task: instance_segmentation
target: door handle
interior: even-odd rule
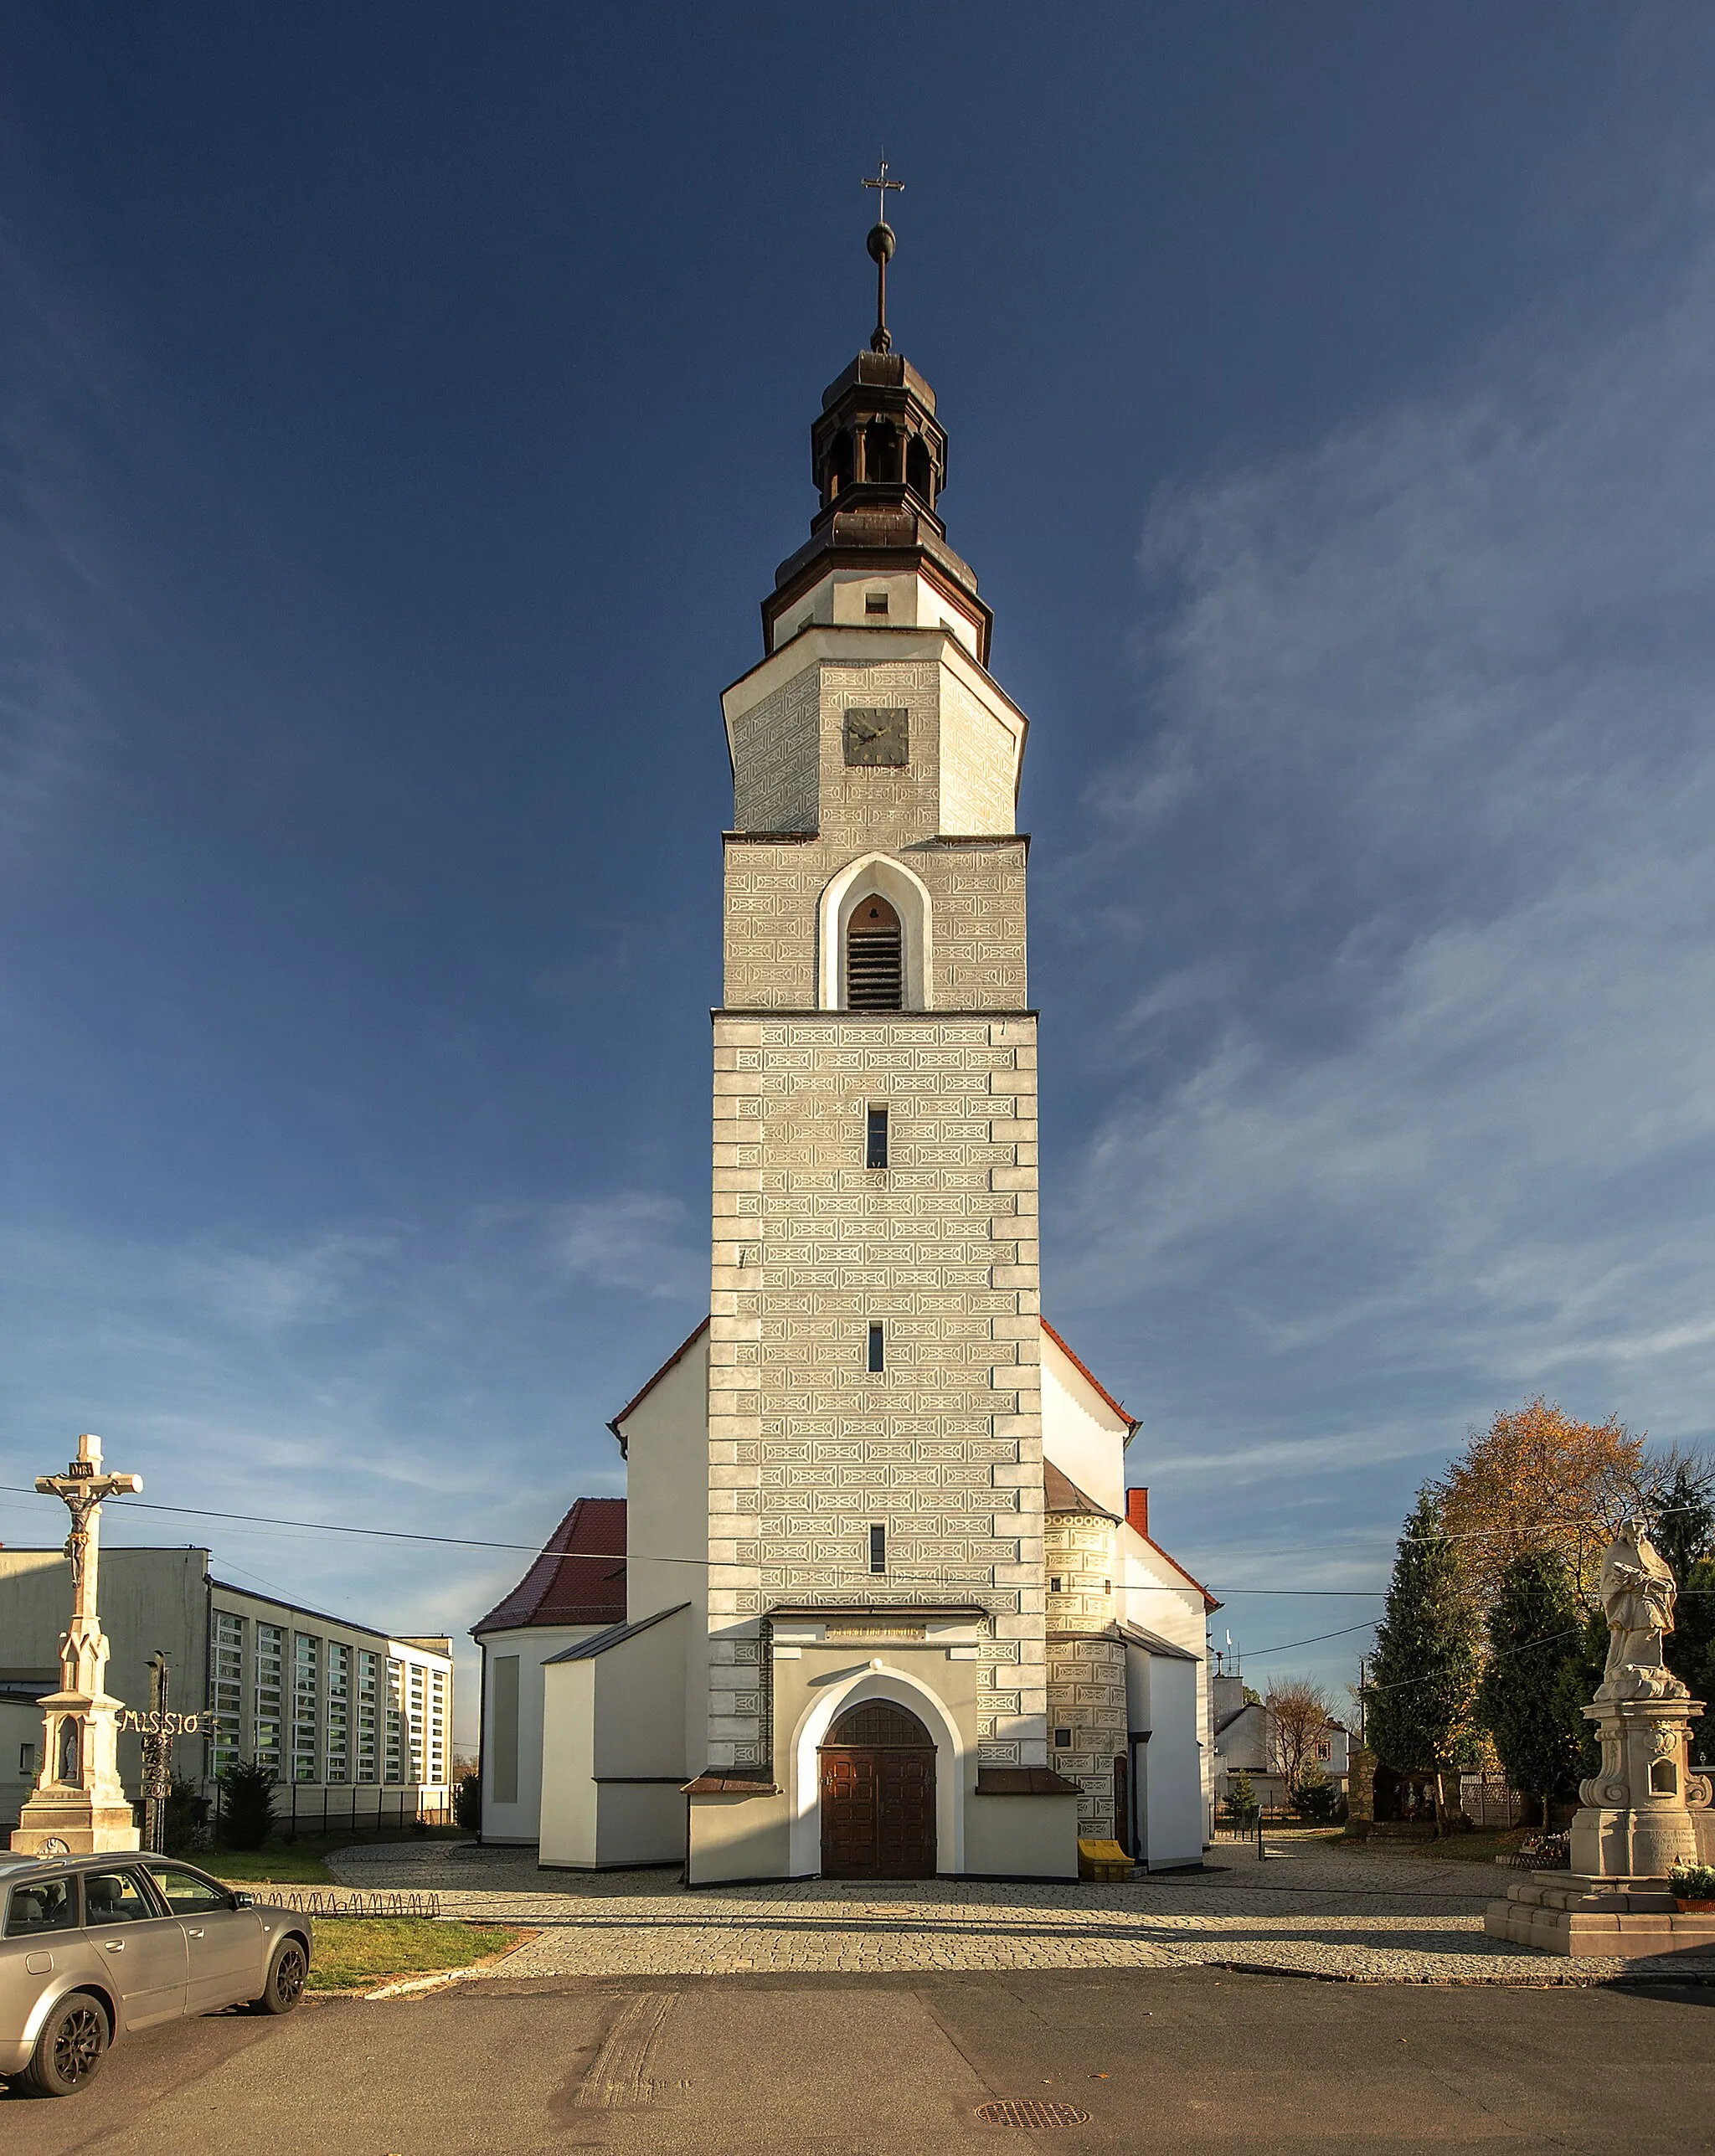
[[[204,1935],[204,1928],[200,1927],[186,1927],[186,1936],[189,1938],[202,1938]]]
[[[124,1951],[126,1942],[122,1939],[103,1942],[104,1951],[114,1953]]]

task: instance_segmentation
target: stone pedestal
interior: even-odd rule
[[[116,1768],[118,1701],[106,1695],[104,1680],[110,1645],[94,1620],[75,1617],[71,1629],[61,1638],[62,1690],[40,1701],[44,1715],[44,1761],[37,1787],[23,1807],[10,1846],[28,1854],[85,1854],[137,1850],[142,1840]]]
[[[1490,1904],[1485,1929],[1491,1935],[1564,1955],[1601,1954],[1629,1958],[1715,1948],[1715,1912],[1678,1912],[1667,1876],[1675,1864],[1715,1861],[1715,1820],[1708,1778],[1690,1771],[1689,1723],[1704,1711],[1672,1679],[1652,1678],[1646,1689],[1636,1671],[1621,1672],[1621,1684],[1604,1686],[1584,1716],[1598,1725],[1603,1749],[1602,1771],[1580,1785],[1581,1808],[1571,1829],[1571,1869],[1568,1872],[1538,1872],[1511,1885],[1505,1898]],[[1613,1690],[1630,1689],[1635,1695],[1604,1698]]]
[[[1489,1904],[1485,1927],[1489,1935],[1567,1956],[1597,1955],[1631,1958],[1715,1949],[1715,1912],[1680,1913],[1666,1878],[1615,1879],[1555,1871],[1535,1873],[1511,1885],[1506,1899]]]

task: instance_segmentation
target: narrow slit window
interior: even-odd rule
[[[884,1326],[880,1321],[872,1321],[868,1327],[868,1368],[870,1372],[882,1372],[885,1368],[884,1345]]]
[[[889,1165],[888,1155],[889,1112],[887,1106],[869,1106],[868,1109],[865,1165],[870,1169],[885,1169]]]
[[[852,914],[847,931],[847,1007],[854,1010],[900,1010],[903,1006],[903,938],[899,914],[885,899],[873,895],[860,901]]]
[[[876,1524],[869,1527],[869,1571],[873,1575],[883,1574],[886,1570],[886,1529],[884,1525]]]

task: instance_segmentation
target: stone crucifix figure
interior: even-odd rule
[[[71,1528],[64,1549],[72,1572],[73,1607],[70,1625],[60,1639],[61,1689],[44,1700],[41,1773],[12,1837],[12,1848],[35,1854],[87,1853],[136,1848],[140,1840],[116,1767],[118,1701],[108,1696],[104,1685],[110,1646],[100,1629],[98,1610],[100,1510],[106,1498],[141,1491],[142,1477],[131,1474],[103,1474],[100,1438],[85,1433],[64,1473],[37,1478],[37,1492],[61,1498],[70,1513]]]

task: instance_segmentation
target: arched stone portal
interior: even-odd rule
[[[930,1731],[913,1713],[890,1700],[869,1698],[840,1714],[818,1751],[822,1875],[839,1878],[909,1879],[933,1877],[936,1870],[935,1746]]]

